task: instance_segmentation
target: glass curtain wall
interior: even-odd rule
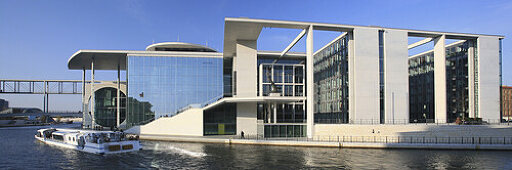
[[[258,103],[257,118],[258,120],[262,120],[264,124],[273,123],[306,123],[306,117],[304,109],[304,106],[302,102],[292,102],[290,103],[284,103],[286,104],[278,103],[277,104],[271,103]],[[273,112],[276,112],[276,115],[274,116]]]
[[[314,55],[314,65],[315,103],[315,123],[349,123],[349,118],[348,108],[349,106],[348,72],[348,36],[344,36],[331,44]]]
[[[117,100],[119,99],[117,96],[117,89],[110,87],[105,87],[95,91],[95,111],[94,115],[95,119],[95,123],[104,127],[115,127],[117,124]],[[121,92],[120,111],[120,123],[124,122],[126,115],[126,109],[125,94]]]
[[[448,122],[455,122],[457,118],[466,119],[464,118],[469,118],[469,111],[468,78],[468,57],[469,41],[465,41],[465,42],[458,45],[446,48],[446,74],[447,96],[447,116]]]
[[[226,58],[224,59],[223,60],[223,75],[224,93],[224,97],[232,97],[233,95],[233,69],[232,71],[233,59],[231,58]]]
[[[305,71],[303,61],[303,59],[291,60],[293,59],[282,59],[274,63],[275,59],[270,59],[258,58],[258,96],[268,96],[271,91],[271,84],[274,83],[280,96],[286,97],[301,96],[305,96],[305,89],[304,79]],[[306,120],[306,115],[303,101],[296,101],[298,102],[280,103],[258,103],[257,108],[257,117],[259,125],[263,125],[264,132],[264,137],[304,137],[306,132],[306,128],[305,124]]]
[[[428,53],[413,57],[408,59],[409,71],[409,99],[410,105],[409,109],[410,113],[410,123],[434,123],[435,116],[434,107],[434,58],[433,53]]]
[[[172,116],[189,107],[200,107],[213,102],[222,97],[223,93],[223,62],[222,58],[204,57],[172,57],[150,56],[128,56],[128,125],[136,125],[145,123],[155,118]]]
[[[229,104],[224,104],[204,111],[203,115],[204,117],[204,135],[236,135],[236,103],[227,103]]]
[[[304,96],[304,64],[272,64],[262,63],[259,67],[259,71],[262,75],[262,81],[259,81],[258,85],[262,84],[262,89],[263,93],[258,95],[263,96],[268,96],[271,90],[271,86],[272,82],[274,83],[277,88],[277,92],[282,96]]]
[[[434,94],[434,56],[432,51],[427,53],[412,57],[409,60],[409,79],[410,119],[410,123],[434,123],[436,118],[434,109],[435,105]],[[468,69],[468,50],[471,45],[471,41],[466,41],[452,45],[446,48],[446,70],[447,116],[447,122],[455,122],[457,118],[468,118],[469,116]]]

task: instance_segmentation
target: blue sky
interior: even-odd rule
[[[512,52],[512,46],[509,40],[512,36],[512,1],[499,0],[487,1],[443,1],[439,0],[378,1],[285,1],[265,0],[245,2],[245,1],[142,1],[126,0],[50,1],[4,0],[0,2],[0,79],[81,79],[81,71],[67,70],[67,60],[76,51],[82,49],[99,49],[142,50],[153,42],[179,41],[208,45],[222,52],[225,17],[243,17],[269,19],[322,22],[359,25],[373,25],[385,27],[486,34],[495,34],[507,36],[503,42],[503,81],[505,85],[512,85],[512,60],[509,56]],[[300,31],[272,29],[263,31],[258,47],[262,50],[282,50]],[[78,110],[80,106],[80,96],[53,95],[51,99],[50,110]],[[32,106],[41,107],[43,96],[33,95],[22,95],[18,96],[2,94],[0,98],[8,99],[12,106]],[[319,48],[338,34],[331,33],[317,33],[315,37],[315,49]],[[98,78],[104,80],[112,79],[114,72],[99,72]],[[300,42],[294,50],[300,51],[304,48]]]

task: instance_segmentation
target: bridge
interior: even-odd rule
[[[46,113],[40,112],[38,113],[14,113],[0,114],[0,117],[20,117],[37,116],[42,116],[59,117],[82,117],[82,113],[80,112],[52,112]]]
[[[82,94],[85,84],[91,83],[91,81],[79,80],[30,80],[8,79],[0,79],[0,94],[42,94],[44,98],[43,101],[43,112],[48,112],[49,98],[49,94]],[[94,81],[95,83],[99,83],[101,81]]]

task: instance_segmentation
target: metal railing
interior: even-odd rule
[[[462,125],[512,125],[512,120],[508,121],[504,119],[492,119],[470,120],[462,121],[441,119],[430,119],[414,120],[404,119],[386,120],[382,124],[380,119],[359,119],[353,120],[329,119],[315,119],[315,124],[353,124],[370,125],[377,124],[400,125],[409,124],[413,125],[415,124],[422,125],[420,124],[435,125],[457,125],[455,124]]]
[[[262,135],[249,135],[245,134],[244,137],[239,136],[241,135],[235,136],[239,139],[250,140],[269,140],[292,141],[315,142],[329,142],[352,143],[395,143],[418,144],[480,144],[503,145],[512,145],[512,136],[484,136],[462,137],[446,137],[424,136],[313,136],[312,138],[302,137],[265,137]]]

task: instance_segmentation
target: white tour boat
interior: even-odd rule
[[[60,129],[48,128],[46,129],[39,129],[35,136],[36,139],[50,145],[54,145],[86,152],[90,153],[101,154],[108,154],[129,152],[133,151],[137,151],[141,149],[141,146],[137,135],[130,134],[126,134],[122,132],[104,131],[83,130],[77,129]]]

